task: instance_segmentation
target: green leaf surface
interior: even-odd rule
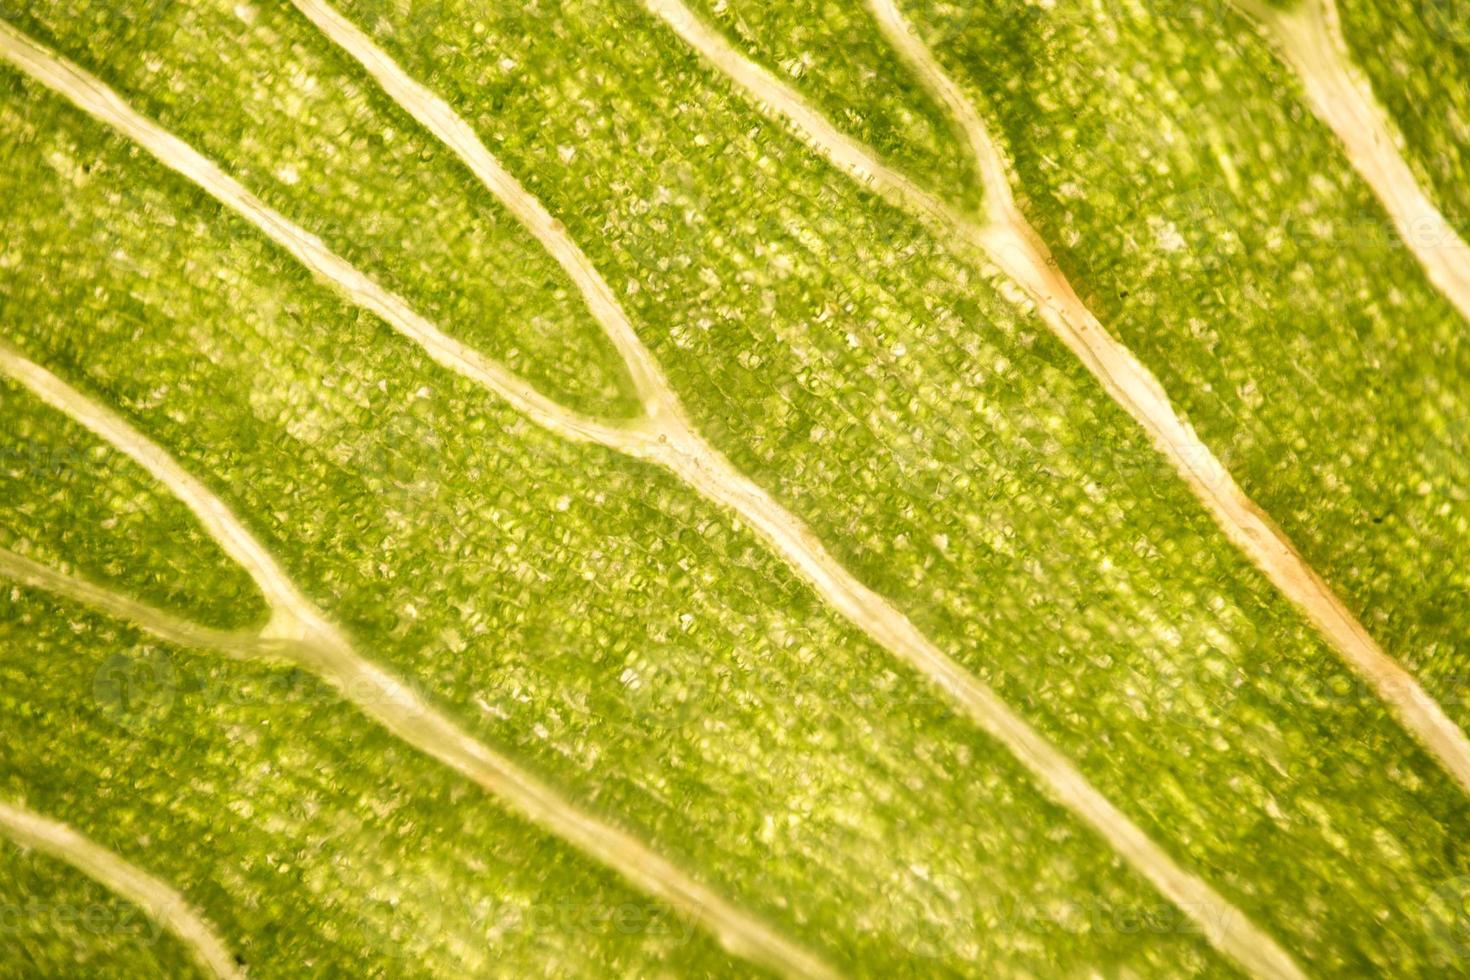
[[[342,0],[336,9],[445,104],[558,223],[539,234],[290,0],[58,0],[5,10],[6,24],[78,66],[439,329],[615,435],[572,440],[428,353],[193,181],[26,70],[0,35],[0,365],[0,594],[0,799],[60,822],[177,891],[249,976],[740,976],[767,969],[861,976],[1084,976],[1343,975],[1446,976],[1470,964],[1470,798],[1448,762],[1221,525],[1173,463],[1011,279],[964,240],[841,167],[637,2]],[[983,119],[1007,163],[1016,202],[1088,309],[1160,381],[1171,405],[1372,637],[1460,725],[1470,625],[1470,365],[1466,329],[1263,33],[1233,8],[1163,1],[970,5],[914,0],[903,12]],[[886,164],[964,216],[988,207],[963,129],[858,0],[708,0],[693,14]],[[67,861],[0,840],[0,975],[172,975],[200,969],[198,946]],[[1462,230],[1465,136],[1457,92],[1431,94],[1404,64],[1432,57],[1446,79],[1468,71],[1462,40],[1384,0],[1341,0],[1344,31],[1427,193]],[[289,633],[280,600],[238,557],[240,534],[257,543],[351,653],[401,682],[419,716],[446,720],[553,800],[541,811],[413,744],[393,712],[318,670],[325,633]],[[700,437],[770,504],[726,502],[637,439],[645,393],[552,240],[581,248]],[[910,656],[891,624],[909,623],[954,670],[989,689],[1115,816],[1091,813],[1019,736]],[[234,545],[156,468],[75,415],[80,403],[103,406],[239,521]],[[625,833],[719,901],[672,899],[558,821]],[[1208,906],[1160,884],[1159,862],[1119,844],[1126,824],[1214,897]],[[14,373],[21,358],[76,390],[68,411]],[[788,514],[805,536],[784,550],[760,514]],[[761,927],[754,943],[720,926],[727,906]],[[159,635],[163,620],[195,624],[195,644]],[[844,607],[848,578],[869,598]]]

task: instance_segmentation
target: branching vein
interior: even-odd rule
[[[202,626],[150,606],[131,597],[102,587],[78,577],[58,571],[8,549],[0,547],[0,577],[30,588],[42,590],[74,601],[115,618],[132,623],[164,641],[188,647],[212,650],[236,659],[256,657],[268,658],[278,653],[277,643],[264,639],[259,632],[221,630]]]
[[[355,58],[394,101],[451,150],[540,243],[578,286],[589,308],[625,362],[648,417],[656,418],[675,409],[671,389],[605,280],[559,222],[489,152],[466,122],[435,94],[412,78],[367,36],[329,4],[318,0],[292,0],[293,4],[329,39]]]
[[[976,249],[1028,295],[1049,327],[1084,364],[1107,393],[1132,416],[1195,493],[1231,541],[1292,601],[1393,711],[1402,725],[1434,755],[1465,790],[1470,792],[1470,741],[1408,671],[1389,657],[1269,517],[1245,493],[1189,424],[1175,412],[1162,385],[1134,355],[1105,329],[1077,295],[1038,235],[1010,203],[1010,193],[990,202],[989,221],[982,224],[966,220],[898,174],[870,183],[893,204],[909,210],[963,250]],[[840,133],[791,87],[756,65],[677,0],[644,0],[646,4],[713,67],[743,88],[766,111],[785,119],[810,146],[846,171],[893,175],[874,150]],[[916,37],[891,0],[871,0],[885,30],[934,96],[953,111],[957,99],[963,106],[957,120],[980,155],[980,167],[988,184],[1000,163],[978,114]]]
[[[445,334],[306,230],[271,208],[193,148],[137,112],[104,83],[0,20],[0,56],[131,140],[245,220],[357,305],[375,314],[441,365],[497,394],[523,415],[563,438],[597,444],[663,466],[708,500],[737,514],[830,606],[946,692],[980,727],[1008,747],[1042,785],[1202,927],[1209,941],[1257,976],[1300,977],[1290,954],[1200,878],[1186,870],[1088,782],[1074,764],[975,676],[956,663],[889,601],[857,580],[803,522],[709,444],[690,423],[675,392],[606,281],[561,224],[495,157],[451,106],[408,74],[325,0],[291,0],[301,13],[361,64],[390,97],[457,156],[560,264],[623,359],[643,403],[643,418],[624,422],[588,417],[560,405],[484,354]],[[708,62],[860,184],[915,215],[962,251],[991,263],[1026,292],[1047,324],[1168,457],[1230,538],[1310,619],[1461,784],[1470,791],[1470,742],[1408,673],[1385,653],[1173,409],[1161,384],[1083,305],[1042,241],[1015,207],[1006,164],[974,105],[908,23],[894,0],[866,0],[883,33],[964,134],[984,185],[986,211],[967,216],[840,130],[788,85],[741,53],[678,0],[643,2]],[[362,656],[219,497],[123,417],[1,344],[0,370],[142,466],[195,514],[203,529],[256,581],[273,614],[256,634],[209,629],[0,548],[0,576],[123,619],[167,641],[234,657],[285,659],[315,672],[391,733],[505,799],[519,811],[707,928],[733,952],[786,975],[831,976],[826,962],[698,882],[642,842],[586,813],[474,737],[402,680]],[[1288,15],[1253,0],[1231,0],[1263,23],[1301,79],[1315,111],[1340,136],[1352,161],[1378,195],[1431,279],[1470,322],[1470,252],[1419,187],[1395,147],[1392,128],[1346,57],[1331,0],[1312,0]],[[151,911],[222,977],[240,973],[206,922],[167,886],[63,825],[0,802],[0,827],[18,840],[62,857]]]
[[[820,959],[693,878],[639,840],[581,810],[526,771],[466,733],[458,724],[399,678],[359,654],[343,631],[301,594],[275,560],[222,502],[160,447],[108,409],[17,352],[0,349],[0,370],[140,463],[194,512],[201,525],[229,554],[246,556],[242,563],[274,609],[271,623],[258,639],[261,651],[286,658],[319,676],[395,736],[498,795],[534,822],[623,875],[634,885],[703,926],[735,954],[788,976],[832,978],[836,973]],[[161,637],[237,656],[249,645],[226,635],[187,623],[96,585],[46,569],[12,554],[0,554],[0,574],[89,604],[102,611],[126,616],[136,625]]]
[[[395,295],[328,249],[321,240],[269,207],[196,150],[132,108],[110,87],[69,61],[58,56],[0,18],[0,54],[37,81],[62,94],[88,114],[114,128],[247,221],[357,305],[374,313],[399,333],[414,341],[437,363],[489,389],[541,425],[565,437],[580,441],[616,442],[623,434],[617,425],[581,415],[540,394],[533,386],[477,351],[442,333]]]
[[[1096,831],[1199,924],[1215,942],[1234,943],[1246,918],[1201,880],[1186,871],[1084,779],[1076,767],[981,682],[942,652],[887,600],[868,589],[828,553],[811,531],[690,429],[676,410],[626,427],[577,418],[574,425],[559,406],[524,396],[524,386],[472,351],[458,347],[460,353],[439,362],[481,382],[551,431],[592,441],[664,465],[710,499],[742,515],[820,595],[881,645],[925,674],[1025,764],[1045,789]],[[410,710],[394,697],[359,705],[401,736],[515,802],[521,809],[712,929],[730,948],[787,973],[822,975],[829,971],[818,959],[776,936],[612,828],[591,824],[538,784],[460,733],[452,722],[409,696]],[[0,54],[99,120],[131,136],[160,160],[245,217],[368,309],[389,317],[399,332],[421,344],[457,344],[430,325],[312,237],[260,203],[198,153],[139,114],[102,82],[6,25],[0,32]],[[400,685],[357,657],[342,637],[313,610],[291,613],[302,622],[303,655],[310,654],[309,666],[329,675],[367,675],[368,685],[348,684],[348,691]],[[945,212],[948,208],[899,176],[901,185]],[[378,701],[399,706],[385,713]],[[464,365],[482,364],[478,376]]]
[[[807,526],[719,453],[694,429],[655,361],[637,339],[629,320],[592,266],[564,229],[501,165],[453,109],[413,79],[359,29],[322,0],[293,0],[297,7],[376,78],[388,94],[462,159],[563,265],[582,291],[586,302],[620,348],[636,352],[632,368],[647,386],[644,401],[664,411],[647,425],[659,438],[633,450],[633,455],[662,464],[707,499],[740,515],[826,602],[883,647],[927,676],[987,732],[1009,748],[1052,796],[1085,821],[1173,901],[1204,924],[1212,939],[1233,950],[1280,951],[1206,883],[1187,872],[1085,779],[1072,763],[981,681],[945,654],[887,599],[868,588],[838,561]],[[962,223],[966,219],[836,131],[818,114],[799,106],[809,124],[822,128],[835,157],[860,179],[868,180],[947,221]],[[764,70],[742,62],[734,68],[758,78]],[[1282,968],[1271,975],[1292,976]],[[1000,176],[998,164],[987,171]]]

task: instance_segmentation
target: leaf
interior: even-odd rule
[[[1463,217],[1464,144],[1453,91],[1422,121],[1405,108],[1428,96],[1399,66],[1432,57],[1446,79],[1466,63],[1446,17],[1409,18],[1390,3],[1300,7],[842,2],[244,2],[96,5],[65,0],[8,10],[0,30],[7,219],[0,247],[0,554],[4,743],[0,793],[7,973],[447,975],[1151,975],[1453,972],[1464,963],[1470,749],[1462,730],[1467,544]],[[1359,145],[1347,117],[1393,137]]]

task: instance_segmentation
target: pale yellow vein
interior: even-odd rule
[[[647,386],[645,401],[664,409],[647,426],[659,438],[645,446],[632,446],[634,455],[660,463],[706,498],[739,514],[825,601],[883,647],[921,672],[957,702],[982,728],[1010,748],[1047,791],[1095,829],[1169,897],[1204,924],[1207,932],[1249,960],[1252,950],[1279,951],[1272,941],[1256,932],[1244,915],[1176,862],[1084,779],[1075,766],[982,682],[943,652],[888,600],[866,586],[832,556],[808,527],[720,454],[693,428],[653,358],[636,338],[628,318],[562,225],[551,221],[543,208],[498,162],[471,129],[448,105],[411,77],[359,29],[322,0],[292,0],[324,33],[361,63],[393,99],[452,150],[514,214],[532,216],[524,223],[577,282],[590,309],[612,337],[627,336],[618,347],[637,351],[636,371]],[[949,222],[966,220],[838,132],[808,108],[798,105],[794,109],[826,135],[833,156],[861,179],[875,182]],[[732,69],[759,79],[763,70],[746,63]],[[1292,976],[1284,969],[1271,975]]]
[[[1265,512],[1249,498],[1188,422],[1175,411],[1162,385],[1128,348],[1107,331],[1077,295],[1040,238],[1008,200],[990,202],[991,212],[983,223],[969,220],[881,163],[877,152],[841,133],[794,90],[742,54],[677,0],[645,0],[646,4],[713,67],[746,91],[765,111],[787,121],[812,149],[849,173],[855,170],[886,176],[869,184],[896,206],[909,210],[962,251],[974,250],[1024,291],[1050,329],[1088,369],[1105,392],[1139,424],[1213,517],[1226,536],[1321,633],[1341,657],[1363,677],[1404,726],[1466,791],[1470,791],[1470,741],[1409,672],[1389,656]],[[952,105],[959,90],[929,55],[920,56],[917,39],[903,38],[899,48],[941,103]],[[959,117],[973,147],[993,146],[971,107]],[[911,30],[890,3],[881,21],[889,32]],[[999,156],[991,150],[981,172],[993,172]]]
[[[205,969],[222,980],[243,980],[245,973],[202,912],[191,905],[180,893],[158,878],[62,822],[45,817],[22,805],[0,801],[0,830],[16,842],[71,865],[125,899],[140,907],[152,919],[178,938]]]

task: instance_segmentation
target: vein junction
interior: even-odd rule
[[[1166,895],[1199,921],[1209,937],[1246,962],[1260,962],[1262,975],[1295,976],[1290,960],[1206,883],[1186,871],[1084,779],[1076,767],[982,683],[943,653],[885,598],[871,591],[835,560],[806,526],[708,444],[689,423],[676,396],[601,277],[559,224],[495,159],[453,110],[405,73],[354,26],[321,0],[293,0],[300,11],[364,66],[390,96],[449,147],[535,235],[577,283],[590,308],[627,361],[646,410],[637,422],[616,425],[569,415],[466,348],[443,354],[454,342],[282,216],[270,211],[196,152],[129,109],[101,83],[46,51],[38,59],[33,42],[23,39],[31,73],[78,103],[98,118],[133,137],[167,165],[191,179],[246,218],[361,305],[374,311],[446,366],[494,390],[553,432],[598,443],[667,468],[709,499],[736,512],[831,605],[885,647],[946,691],[983,729],[1011,749],[1051,795],[1088,823]],[[852,169],[893,187],[941,222],[960,223],[965,220],[856,144],[839,142]],[[108,95],[100,105],[83,100],[99,88]],[[813,112],[812,125],[826,124]]]
[[[1300,976],[1289,955],[1201,879],[1189,873],[1086,781],[1074,765],[982,682],[947,656],[886,599],[865,586],[832,556],[803,522],[737,469],[695,430],[675,393],[606,282],[563,227],[499,162],[448,104],[407,74],[354,25],[323,0],[292,0],[297,9],[360,64],[395,101],[458,156],[562,266],[625,361],[645,411],[631,423],[593,419],[565,409],[489,359],[445,334],[284,216],[270,209],[192,148],[138,114],[98,80],[0,22],[0,52],[32,76],[133,140],[247,220],[354,302],[375,313],[441,364],[496,393],[531,419],[566,438],[597,443],[668,469],[708,499],[737,513],[829,604],[892,653],[922,672],[1022,761],[1049,793],[1097,831],[1170,899],[1202,924],[1215,945],[1259,976]],[[1052,329],[1155,440],[1230,536],[1319,626],[1461,782],[1470,788],[1470,745],[1406,672],[1386,656],[1174,411],[1158,381],[1088,312],[1012,201],[1005,164],[971,102],[940,67],[891,0],[868,0],[878,25],[964,132],[984,182],[988,212],[981,221],[959,212],[841,132],[786,85],[737,52],[677,0],[645,0],[648,7],[724,74],[797,129],[814,150],[1021,285]],[[685,912],[693,903],[731,948],[786,972],[821,975],[826,965],[713,898],[666,864],[650,880],[629,866],[654,860],[641,845],[580,815],[506,760],[492,754],[388,675],[358,657],[347,640],[292,585],[232,517],[220,518],[208,494],[161,452],[149,467],[146,439],[134,433],[134,447],[101,406],[57,395],[57,387],[20,362],[10,372],[47,398],[144,465],[181,498],[272,599],[273,619],[261,638],[288,642],[290,654],[327,677],[370,681],[394,696],[359,705],[402,737],[516,803],[523,810]],[[111,610],[158,632],[178,625],[84,583],[59,582],[0,553],[0,572]],[[193,636],[195,644],[223,651],[218,637]]]
[[[268,600],[270,620],[256,636],[203,628],[94,584],[46,568],[0,548],[0,574],[126,619],[161,638],[235,657],[261,656],[293,663],[317,675],[392,734],[497,795],[536,823],[623,875],[632,884],[706,928],[733,953],[785,976],[824,978],[837,976],[824,961],[695,879],[637,839],[575,806],[527,771],[466,733],[454,720],[397,677],[361,655],[343,631],[298,590],[289,576],[230,509],[165,451],[110,410],[10,348],[0,345],[0,370],[134,460],[190,508],[206,532],[246,569]],[[0,50],[10,35],[0,28]]]
[[[1387,654],[1267,514],[1249,498],[1188,422],[1176,413],[1163,386],[1126,346],[1113,337],[1080,299],[1039,236],[1014,206],[1004,163],[972,103],[945,73],[892,0],[867,0],[880,27],[932,96],[949,110],[975,154],[987,195],[987,213],[978,219],[960,213],[881,161],[876,151],[842,133],[788,85],[735,49],[721,34],[701,21],[681,0],[644,0],[645,4],[711,66],[741,88],[768,113],[788,122],[812,149],[930,226],[941,239],[993,266],[1024,291],[1050,329],[1087,368],[1107,394],[1130,414],[1195,494],[1231,542],[1307,617],[1338,653],[1364,679],[1404,726],[1466,791],[1470,793],[1470,740],[1408,671]]]
[[[406,73],[364,33],[323,0],[291,0],[328,37],[355,58],[399,105],[454,152],[532,233],[578,285],[590,310],[626,358],[648,412],[640,427],[656,437],[652,442],[631,447],[631,454],[662,465],[708,499],[737,513],[830,605],[879,644],[927,676],[988,733],[1007,746],[1051,794],[1092,827],[1182,909],[1210,920],[1206,931],[1221,948],[1266,976],[1297,976],[1290,958],[1202,880],[1188,873],[1090,784],[1074,765],[979,679],[951,659],[884,597],[865,586],[828,552],[813,532],[707,442],[691,424],[677,396],[604,281],[561,224],[550,219],[539,202],[504,169],[464,121],[449,106]],[[807,119],[835,136],[836,152],[854,172],[892,185],[933,212],[952,221],[959,220],[952,210],[879,161],[863,147],[845,139],[808,108]],[[1000,181],[999,157],[992,153],[981,171]]]

